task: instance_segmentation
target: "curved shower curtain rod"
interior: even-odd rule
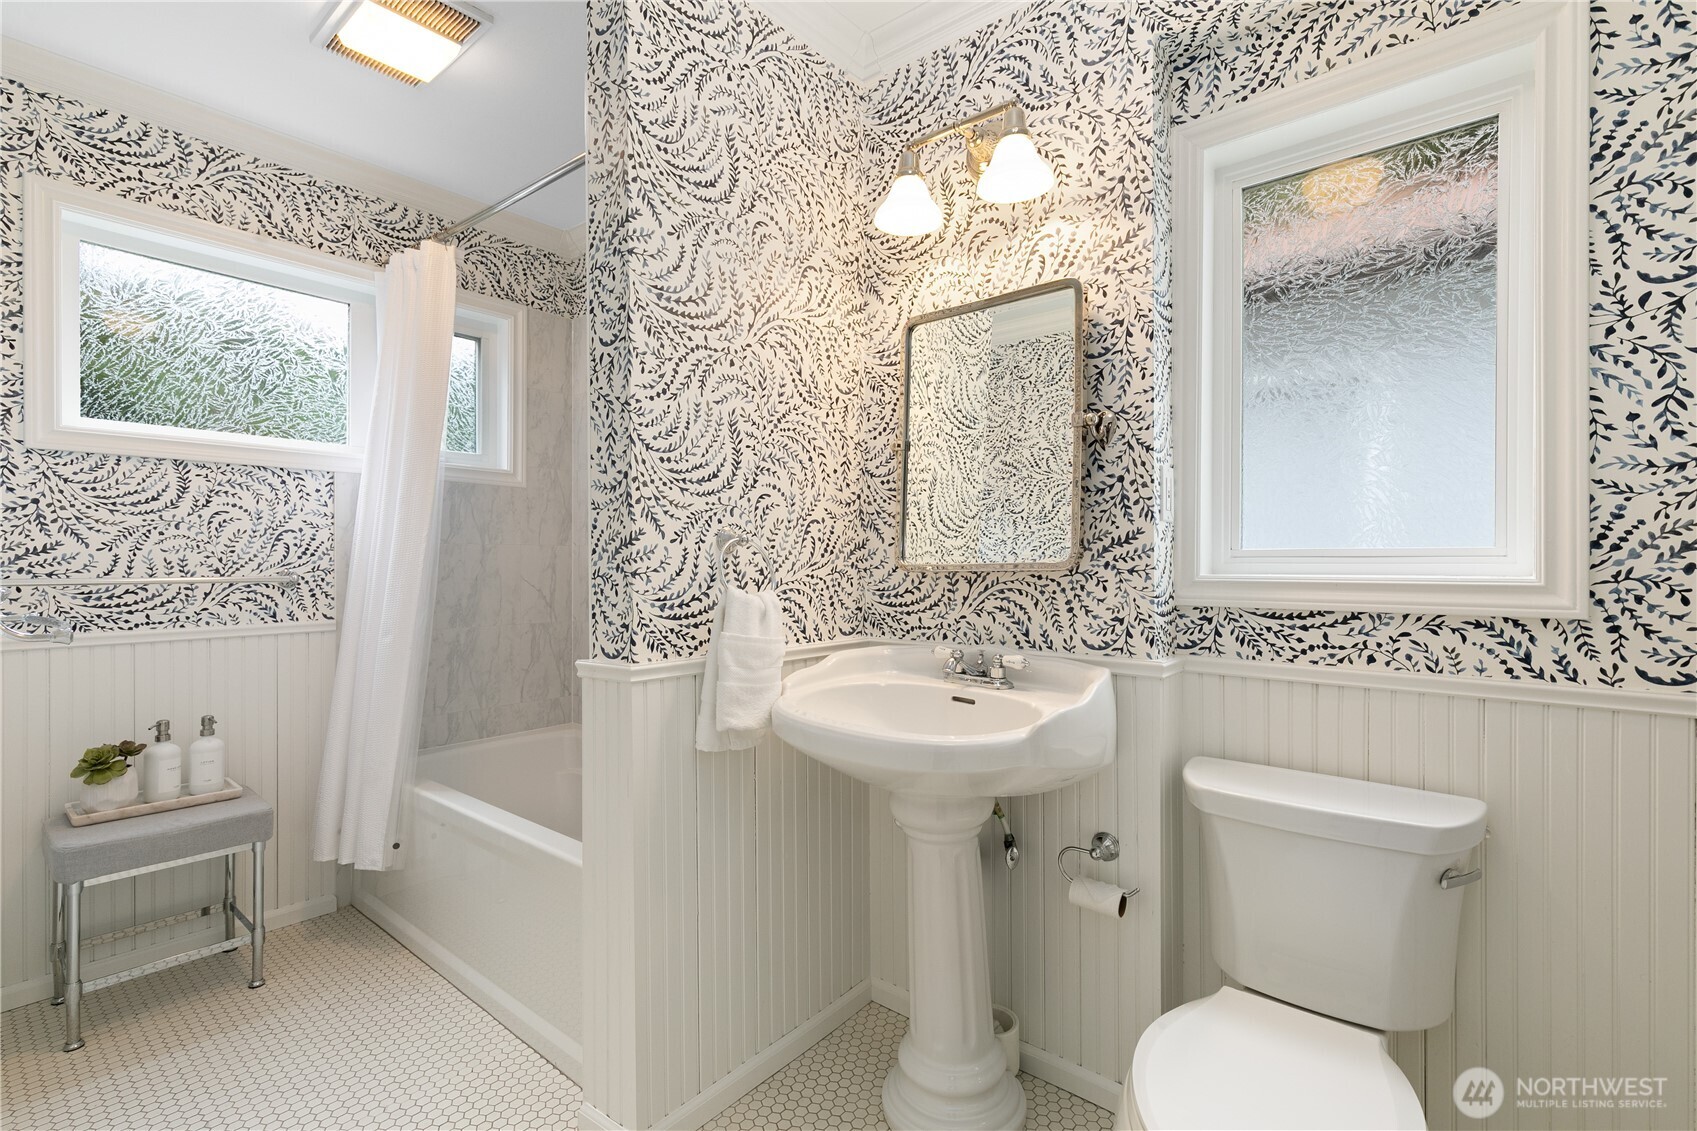
[[[433,233],[428,240],[443,241],[497,214],[566,176],[584,165],[587,160],[587,150],[575,156],[526,187],[522,188],[496,203],[457,223]]]

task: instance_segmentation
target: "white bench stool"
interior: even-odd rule
[[[46,821],[43,840],[54,889],[53,1004],[65,1005],[65,1053],[82,1048],[80,1006],[84,993],[251,943],[253,964],[249,988],[263,987],[264,901],[264,849],[275,828],[272,805],[248,789],[237,799],[74,828],[62,813]],[[81,899],[84,888],[221,856],[225,860],[224,940],[85,982],[82,977],[81,947],[132,935],[215,912],[217,904],[88,939],[81,939]],[[244,849],[252,853],[252,920],[237,907],[234,889],[234,855]],[[249,933],[236,935],[238,919]]]

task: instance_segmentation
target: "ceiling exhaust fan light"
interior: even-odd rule
[[[874,214],[874,227],[891,235],[906,237],[922,236],[937,231],[943,224],[943,215],[918,171],[917,156],[910,149],[901,155],[895,178],[886,197]]]
[[[1055,172],[1049,162],[1039,154],[1029,134],[1021,130],[1007,133],[996,145],[990,161],[977,182],[977,193],[983,199],[992,203],[1016,203],[1033,199],[1050,191],[1056,184]]]
[[[439,0],[358,0],[337,10],[325,45],[332,51],[412,85],[431,81],[460,56],[486,22],[483,16]]]

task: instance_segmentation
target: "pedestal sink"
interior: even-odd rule
[[[1104,669],[1062,659],[1034,658],[1008,691],[947,682],[930,646],[879,646],[840,652],[788,678],[773,714],[774,729],[786,742],[847,774],[892,792],[891,811],[908,838],[910,1015],[908,1032],[886,1077],[883,1099],[887,1121],[894,1131],[929,1129],[1017,1129],[1024,1125],[1026,1099],[992,1034],[988,955],[977,835],[996,797],[1040,793],[1088,777],[1111,763],[1114,754],[1115,710],[1110,677]]]

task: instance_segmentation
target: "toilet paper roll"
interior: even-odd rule
[[[1071,903],[1084,909],[1109,916],[1123,918],[1127,902],[1127,894],[1119,886],[1096,880],[1082,877],[1070,883],[1068,897]]]

